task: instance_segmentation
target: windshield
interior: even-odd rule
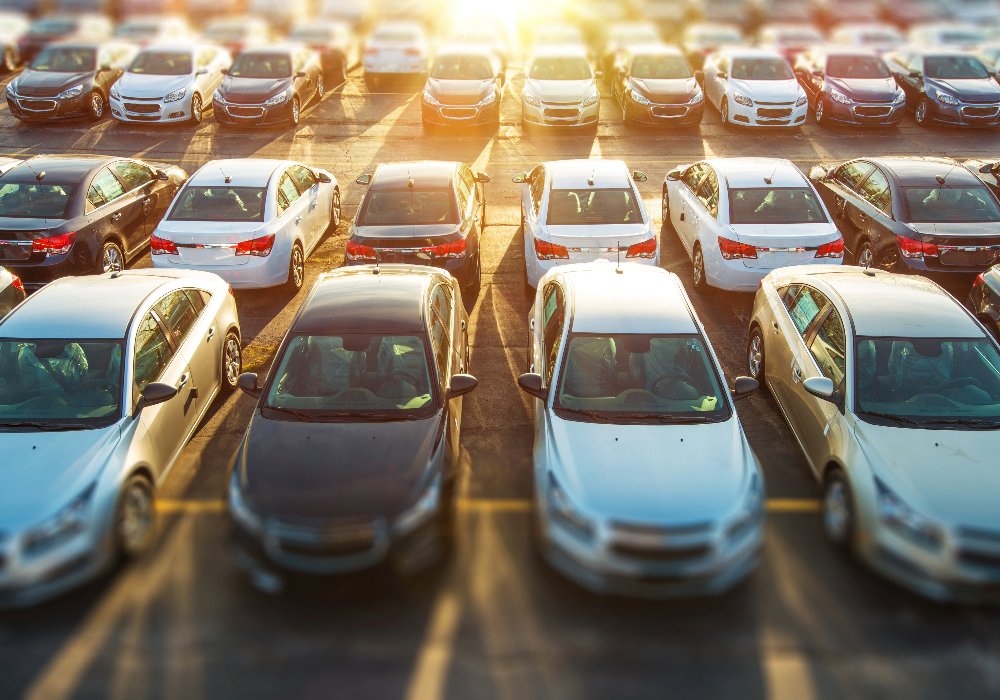
[[[781,58],[734,58],[731,75],[733,79],[746,80],[793,80],[794,76],[788,64]]]
[[[454,195],[451,190],[392,190],[388,191],[373,191],[369,196],[360,220],[360,225],[405,225],[452,224],[456,222]]]
[[[952,31],[941,32],[940,37],[941,43],[950,44],[979,44],[987,41],[987,37],[985,33],[968,31]]]
[[[587,61],[583,58],[540,57],[533,62],[529,78],[536,80],[589,80],[592,76],[591,70]]]
[[[808,188],[755,188],[730,190],[730,223],[735,224],[799,223],[819,223],[828,222],[815,194]]]
[[[683,57],[666,55],[656,56],[640,56],[634,59],[632,67],[632,77],[640,79],[685,79],[694,76],[687,62]]]
[[[279,54],[245,53],[238,56],[234,62],[229,72],[229,76],[259,79],[277,79],[291,77],[291,63],[288,54]]]
[[[47,36],[72,33],[76,28],[76,23],[72,20],[42,20],[33,24],[28,30],[28,35],[35,36]]]
[[[73,187],[65,185],[46,185],[15,183],[8,183],[0,187],[0,217],[11,218],[44,218],[61,219],[65,217]]]
[[[420,35],[415,32],[403,30],[382,30],[377,32],[372,36],[372,40],[381,43],[418,43],[421,39]]]
[[[153,36],[158,32],[159,26],[156,22],[138,22],[134,23],[125,23],[121,25],[115,30],[114,35],[118,37],[129,38],[144,38]]]
[[[128,69],[129,73],[140,74],[171,75],[185,75],[193,72],[192,63],[192,56],[190,52],[154,52],[150,51],[139,54]]]
[[[72,427],[91,428],[110,424],[118,417],[121,398],[122,345],[120,340],[68,340],[0,339],[0,427],[13,427],[20,423],[32,423],[44,428]]]
[[[431,78],[446,80],[487,80],[493,77],[492,67],[489,60],[482,56],[449,55],[438,57],[431,74]]]
[[[945,185],[941,187],[908,187],[903,189],[910,212],[910,222],[951,222],[955,221],[974,222],[1000,221],[1000,212],[994,199],[985,187],[960,187],[956,188]]]
[[[422,335],[387,336],[379,335],[345,334],[341,335],[297,335],[291,339],[280,359],[266,398],[265,408],[285,409],[292,420],[361,419],[379,417],[426,417],[433,414],[434,406],[425,340]],[[280,417],[280,410],[273,417]]]
[[[42,51],[31,65],[31,70],[54,72],[72,72],[72,73],[93,71],[95,67],[96,50],[88,48],[65,48],[49,48]]]
[[[587,189],[578,190],[551,190],[549,198],[547,224],[554,225],[642,224],[643,220],[636,202],[636,196],[631,188],[619,189]]]
[[[292,41],[307,43],[315,43],[320,44],[328,42],[331,38],[331,34],[330,30],[321,27],[319,28],[303,27],[295,30],[289,34],[289,40]]]
[[[590,419],[623,422],[685,418],[693,420],[725,420],[731,415],[704,339],[694,334],[662,336],[652,335],[625,335],[606,337],[589,334],[570,334],[562,365],[554,408],[575,411],[595,412]]]
[[[235,24],[227,24],[225,25],[217,25],[209,27],[205,33],[205,37],[211,41],[226,42],[234,42],[242,40],[247,33],[247,29],[243,25]]]
[[[932,56],[924,58],[926,78],[947,80],[952,79],[990,79],[990,74],[984,66],[977,58],[970,56]]]
[[[873,79],[884,78],[889,78],[891,74],[881,59],[873,56],[830,56],[827,60],[827,73],[828,77],[841,78]]]
[[[857,341],[857,409],[862,418],[871,422],[885,423],[885,417],[868,417],[865,412],[877,413],[904,418],[903,427],[933,426],[936,421],[1000,421],[1000,357],[994,344],[988,339],[862,338]]]
[[[170,220],[205,221],[262,221],[265,189],[261,188],[245,187],[201,187],[189,185],[184,189],[170,215]]]

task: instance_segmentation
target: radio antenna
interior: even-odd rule
[[[771,186],[774,173],[775,173],[778,166],[776,163],[775,166],[770,175],[764,178],[765,183]]]
[[[373,271],[373,275],[380,275],[380,260],[379,249],[373,246],[373,250],[375,254],[376,260],[376,267]]]
[[[231,183],[232,177],[227,175],[224,170],[223,170],[221,165],[218,165],[219,169],[222,174],[223,174],[224,178],[224,182],[227,184]]]
[[[617,257],[616,268],[615,270],[616,274],[624,274],[620,267],[620,254],[621,250],[620,241],[621,240],[617,241],[616,251]]]

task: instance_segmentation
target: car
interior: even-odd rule
[[[110,568],[120,558],[137,558],[154,542],[157,490],[219,393],[233,389],[242,368],[239,321],[235,302],[225,282],[207,273],[172,274],[148,269],[58,280],[36,292],[0,322],[0,448],[7,457],[0,468],[0,525],[6,536],[0,543],[4,566],[0,571],[0,607],[18,607],[36,603],[78,586]]]
[[[977,159],[971,159],[963,162],[963,165],[975,174],[977,174],[980,180],[1000,199],[1000,161],[992,161]]]
[[[687,126],[700,124],[704,111],[704,93],[696,79],[696,75],[678,48],[664,46],[660,47],[650,46],[623,51],[611,77],[612,93],[622,110],[624,123]]]
[[[743,43],[743,36],[738,26],[712,22],[713,23],[699,23],[688,25],[681,36],[679,46],[693,69],[700,70],[703,66],[705,57],[727,46],[737,46]]]
[[[433,125],[454,126],[477,126],[486,125],[498,129],[500,124],[500,110],[505,76],[502,71],[500,61],[490,49],[463,46],[441,48],[437,53],[422,93],[421,106],[422,123],[425,128]]]
[[[622,22],[612,24],[606,30],[603,42],[600,65],[606,76],[611,76],[620,54],[626,50],[638,47],[661,44],[662,40],[656,25],[650,22]]]
[[[547,47],[569,47],[586,48],[586,43],[583,34],[576,26],[557,22],[553,23],[541,23],[534,27],[531,33],[531,46],[536,50]]]
[[[808,97],[796,80],[791,67],[781,54],[769,50],[735,48],[722,50],[706,58],[703,70],[705,94],[720,113],[724,125],[737,124],[770,127],[798,127],[805,122],[808,112]]]
[[[732,402],[756,391],[757,381],[741,376],[731,399],[721,368],[701,323],[677,276],[655,266],[587,264],[553,268],[542,277],[528,317],[528,372],[517,379],[520,387],[532,397],[534,424],[532,512],[540,552],[552,567],[591,592],[653,598],[690,597],[724,593],[749,575],[756,566],[763,543],[765,488],[761,467],[746,438]]]
[[[967,299],[966,304],[994,338],[1000,341],[1000,266],[995,265],[975,278]]]
[[[144,46],[152,44],[169,43],[174,43],[192,38],[194,31],[184,16],[158,15],[135,15],[129,17],[115,28],[113,35],[115,39]]]
[[[961,23],[966,23],[973,26],[991,26],[1000,24],[1000,4],[995,0],[950,0],[948,7],[949,13],[954,20]]]
[[[666,174],[662,188],[662,222],[672,226],[692,263],[692,278],[695,290],[703,294],[710,287],[731,291],[753,291],[772,269],[816,261],[823,264],[841,265],[844,257],[844,240],[814,186],[798,168],[788,160],[763,158],[714,158],[675,168]]]
[[[978,46],[975,51],[975,55],[986,65],[987,69],[994,73],[998,72],[998,66],[1000,66],[1000,42],[991,41]]]
[[[248,49],[264,48],[270,45],[272,40],[272,28],[266,20],[257,17],[239,16],[213,21],[206,27],[201,37],[204,42],[217,45],[230,52],[233,57]],[[204,2],[207,0],[197,0],[197,2]]]
[[[907,109],[912,110],[917,124],[921,126],[928,126],[935,122],[957,126],[994,126],[1000,124],[1000,85],[980,59],[972,55],[945,49],[904,48],[886,55],[886,62],[906,96]]]
[[[388,263],[426,265],[444,269],[457,279],[463,289],[478,291],[481,281],[481,239],[486,223],[486,201],[484,185],[490,180],[486,173],[476,172],[463,163],[426,161],[422,162],[381,164],[374,172],[361,175],[356,183],[368,186],[357,212],[346,244],[345,257],[348,266]]]
[[[874,23],[878,22],[880,18],[880,9],[878,5],[870,0],[817,0],[814,4],[814,10],[815,20],[818,25],[825,28],[836,27],[834,31],[844,26]],[[831,41],[839,42],[831,37]]]
[[[295,26],[288,37],[288,42],[304,44],[319,54],[327,84],[337,85],[346,81],[348,72],[355,66],[359,64],[361,59],[361,49],[360,40],[350,25],[341,21],[314,20]]]
[[[803,53],[826,42],[823,35],[813,27],[807,25],[782,23],[766,25],[758,33],[757,42],[759,46],[777,51],[794,65],[795,60]],[[800,6],[807,5],[796,0],[796,4]]]
[[[905,29],[911,26],[947,19],[948,10],[944,3],[937,0],[877,0],[881,8],[881,16],[885,22]]]
[[[751,17],[751,24],[761,24],[777,22],[796,24],[802,27],[811,29],[809,25],[815,13],[815,2],[798,0],[752,0],[745,3],[750,8],[748,13]]]
[[[906,36],[909,44],[926,48],[933,47],[945,47],[955,50],[971,50],[988,41],[988,33],[982,28],[975,25],[945,22],[937,22],[912,26]]]
[[[856,264],[899,273],[907,272],[961,282],[988,268],[1000,259],[1000,201],[973,172],[956,161],[941,157],[900,157],[865,158],[816,166],[810,172],[810,179],[834,216],[844,237],[846,249]]]
[[[904,44],[906,40],[896,27],[887,24],[873,23],[843,25],[832,30],[829,36],[829,43],[837,45],[866,47],[881,53],[892,50]]]
[[[447,37],[446,43],[452,45],[475,46],[489,50],[500,62],[500,69],[505,72],[509,63],[515,56],[517,52],[515,42],[502,20],[496,21],[485,20],[477,17],[461,23],[452,28]]]
[[[109,91],[109,100],[112,118],[125,122],[155,122],[160,123],[189,122],[196,125],[202,122],[206,101],[211,107],[213,93],[222,82],[226,71],[233,61],[227,51],[211,45],[186,43],[156,45],[140,50],[127,69]]]
[[[922,277],[904,277],[868,268],[803,266],[779,269],[767,275],[756,294],[750,323],[747,356],[751,376],[767,385],[784,415],[822,492],[820,521],[824,535],[836,548],[851,552],[881,574],[914,591],[939,601],[1000,602],[995,542],[1000,528],[995,505],[1000,495],[994,473],[1000,423],[1000,355],[997,344],[967,309],[934,282]]]
[[[65,14],[42,17],[33,22],[18,42],[18,50],[22,62],[29,65],[41,51],[51,44],[71,40],[79,39],[83,41],[104,41],[112,36],[112,25],[109,19],[100,15],[86,14]]]
[[[616,266],[619,262],[634,262],[655,266],[659,266],[660,256],[653,224],[634,183],[646,181],[646,176],[637,170],[630,173],[623,161],[579,159],[543,162],[529,172],[516,174],[512,181],[521,184],[521,227],[524,239],[526,268],[525,291],[531,297],[545,273],[559,266],[603,260]]]
[[[23,285],[19,277],[13,274],[0,266],[0,321],[14,308],[26,298],[26,293]]]
[[[298,124],[302,110],[314,100],[319,103],[325,95],[323,67],[318,53],[306,48],[279,45],[268,48],[245,50],[235,58],[224,79],[213,94],[213,118],[222,125],[263,126],[287,122],[294,126]]]
[[[229,468],[227,497],[233,562],[264,588],[275,591],[291,573],[330,575],[357,571],[388,563],[407,576],[432,564],[443,554],[453,515],[455,486],[459,472],[459,446],[463,399],[478,383],[469,373],[468,321],[457,282],[448,272],[430,267],[392,264],[345,268],[322,274],[296,314],[265,381],[250,373],[240,376],[238,385],[257,399],[250,423]]]
[[[404,77],[418,77],[422,79],[426,77],[431,57],[431,49],[427,36],[420,24],[410,21],[392,21],[378,24],[365,43],[364,66],[364,80],[369,91],[376,91],[384,81]]]
[[[5,72],[10,73],[16,70],[22,61],[19,50],[19,41],[26,33],[30,23],[26,16],[18,13],[10,12],[0,12],[0,67]]]
[[[526,128],[530,126],[547,126],[576,127],[596,129],[599,121],[600,105],[600,94],[597,84],[597,77],[591,67],[585,49],[571,46],[538,49],[527,63],[521,101],[521,123]]]
[[[665,32],[673,34],[694,16],[701,14],[702,7],[696,0],[642,0],[640,13],[643,19],[660,27]]]
[[[816,123],[825,126],[833,123],[884,126],[898,124],[904,116],[906,96],[893,77],[892,73],[884,62],[873,50],[856,47],[827,47],[809,51],[797,60],[794,68],[796,76],[809,97]]]
[[[6,85],[6,99],[11,115],[21,121],[53,121],[82,118],[97,121],[104,116],[111,86],[116,82],[135,55],[136,49],[129,45],[111,42],[97,43],[80,42],[52,44],[39,53],[28,67]]]
[[[331,173],[293,161],[261,159],[227,159],[210,161],[196,171],[177,195],[153,233],[151,248],[153,268],[176,270],[205,270],[217,274],[237,289],[259,289],[285,285],[291,292],[298,292],[304,281],[304,263],[328,231],[336,230],[341,216],[340,185]]]
[[[21,278],[26,289],[34,291],[61,277],[119,271],[146,251],[153,230],[187,176],[182,169],[166,164],[106,156],[33,156],[0,176],[0,262]]]

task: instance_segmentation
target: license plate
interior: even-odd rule
[[[399,72],[399,66],[395,64],[391,65],[388,65],[384,66],[384,70],[383,72],[391,73],[395,72]]]
[[[946,250],[941,252],[940,256],[941,264],[947,266],[962,266],[971,267],[986,266],[990,265],[993,261],[994,256],[992,250],[986,249],[984,250],[967,251],[957,250]]]

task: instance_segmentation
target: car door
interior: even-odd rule
[[[542,375],[544,386],[551,387],[555,378],[556,364],[560,350],[566,313],[565,294],[560,284],[551,281],[544,289],[542,297],[542,314],[537,347],[540,353],[537,359],[535,371]]]
[[[851,215],[857,218],[852,222],[858,233],[858,239],[866,238],[872,242],[876,254],[874,264],[886,250],[894,250],[896,245],[892,209],[892,193],[888,177],[876,166],[870,172],[863,182],[859,185],[857,191],[860,201],[855,207],[851,207]]]
[[[838,227],[845,239],[845,246],[853,255],[857,250],[858,230],[854,222],[860,219],[853,213],[862,202],[857,193],[857,189],[874,167],[871,163],[859,160],[846,163],[837,168],[832,178],[827,178],[820,182],[817,188],[827,207],[837,221]]]
[[[293,179],[286,169],[279,178],[276,194],[277,198],[279,215],[278,219],[283,234],[293,240],[302,241],[303,252],[309,249],[304,222],[304,211],[308,205],[308,198],[302,198]]]
[[[762,329],[766,338],[765,345],[767,369],[767,380],[774,396],[778,401],[791,424],[790,413],[792,385],[792,367],[799,352],[804,346],[803,335],[820,311],[811,295],[803,295],[803,285],[793,284],[778,289],[778,296],[781,306],[773,309],[773,318],[771,328]]]
[[[694,200],[697,204],[697,209],[693,212],[692,223],[692,246],[694,241],[699,241],[704,251],[705,247],[718,248],[718,238],[723,232],[718,219],[720,190],[718,176],[712,167],[705,164],[706,172],[695,194]]]
[[[190,374],[189,381],[194,398],[197,415],[202,415],[215,395],[221,379],[221,338],[214,319],[202,314],[210,297],[209,293],[192,288],[173,291],[158,301],[154,307],[156,314],[165,324],[171,340],[188,364]]]
[[[112,163],[111,168],[122,182],[128,196],[136,197],[141,206],[142,222],[139,227],[134,250],[138,251],[145,247],[151,234],[165,213],[172,198],[172,193],[156,189],[157,179],[151,168],[139,162],[130,160],[123,160]]]
[[[308,168],[300,164],[290,165],[287,171],[294,182],[304,201],[303,226],[303,231],[306,238],[306,253],[310,252],[315,246],[330,222],[330,205],[331,199],[320,196],[321,185],[317,176]]]
[[[127,188],[123,181],[117,177],[110,166],[105,166],[94,176],[89,189],[88,200],[95,209],[100,209],[101,217],[106,226],[106,231],[113,234],[122,242],[126,260],[132,258],[145,244],[142,230],[144,219],[142,198],[133,192],[127,193]]]
[[[704,163],[696,163],[682,173],[677,189],[677,198],[679,207],[675,208],[674,202],[671,202],[671,216],[674,221],[675,228],[690,257],[693,253],[693,241],[696,235],[693,219],[696,208],[696,201],[695,194],[705,175],[706,167]]]

